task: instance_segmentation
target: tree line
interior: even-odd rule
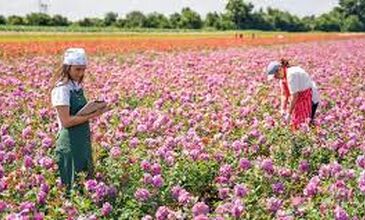
[[[234,30],[241,30],[250,29],[270,31],[287,31],[291,32],[308,31],[345,31],[356,32],[365,31],[365,0],[340,0],[339,5],[333,8],[330,12],[322,14],[318,16],[308,16],[301,18],[286,11],[269,7],[265,9],[254,10],[254,5],[243,0],[229,0],[227,3],[223,12],[209,12],[204,19],[195,11],[188,7],[183,8],[180,13],[176,12],[168,16],[157,12],[146,14],[139,11],[132,11],[120,18],[116,12],[107,12],[103,18],[84,18],[80,20],[72,22],[66,17],[59,15],[55,15],[51,16],[44,13],[31,13],[24,16],[12,15],[7,17],[0,15],[0,25],[18,25],[41,26],[70,26],[93,27],[105,27],[112,26],[120,28],[148,28],[171,29],[199,29]]]

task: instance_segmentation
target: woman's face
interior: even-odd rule
[[[275,74],[275,78],[278,79],[283,79],[284,77],[284,72],[282,67],[281,66]]]
[[[72,80],[79,82],[81,82],[82,79],[84,75],[86,67],[85,65],[72,65],[70,69],[70,76]]]

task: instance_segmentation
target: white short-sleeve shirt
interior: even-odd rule
[[[320,101],[319,98],[319,94],[318,89],[315,83],[307,73],[305,70],[300,67],[294,66],[296,67],[292,67],[288,68],[287,73],[287,78],[289,90],[290,94],[293,94],[297,92],[303,91],[310,88],[312,89],[312,99],[313,103],[317,103]]]
[[[61,106],[70,106],[70,92],[74,90],[79,90],[82,88],[81,85],[76,82],[70,80],[66,83],[62,83],[62,82],[57,83],[55,87],[52,89],[51,96],[52,107]],[[59,123],[59,128],[62,129],[62,125],[58,115],[57,114],[58,125]]]

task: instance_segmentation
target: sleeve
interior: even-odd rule
[[[54,88],[51,93],[52,106],[54,107],[57,106],[69,106],[70,104],[70,92],[67,86],[58,86]]]
[[[313,89],[317,89],[317,87],[316,83],[312,80],[311,81],[311,88]]]

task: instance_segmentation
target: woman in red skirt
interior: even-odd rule
[[[281,94],[281,113],[291,124],[294,129],[298,128],[300,124],[304,123],[308,120],[312,124],[314,124],[314,118],[316,110],[318,106],[319,100],[319,94],[316,85],[308,74],[301,68],[297,66],[289,67],[289,62],[283,58],[280,62],[276,61],[270,62],[267,68],[267,73],[269,81],[270,80],[275,78],[280,80]]]

